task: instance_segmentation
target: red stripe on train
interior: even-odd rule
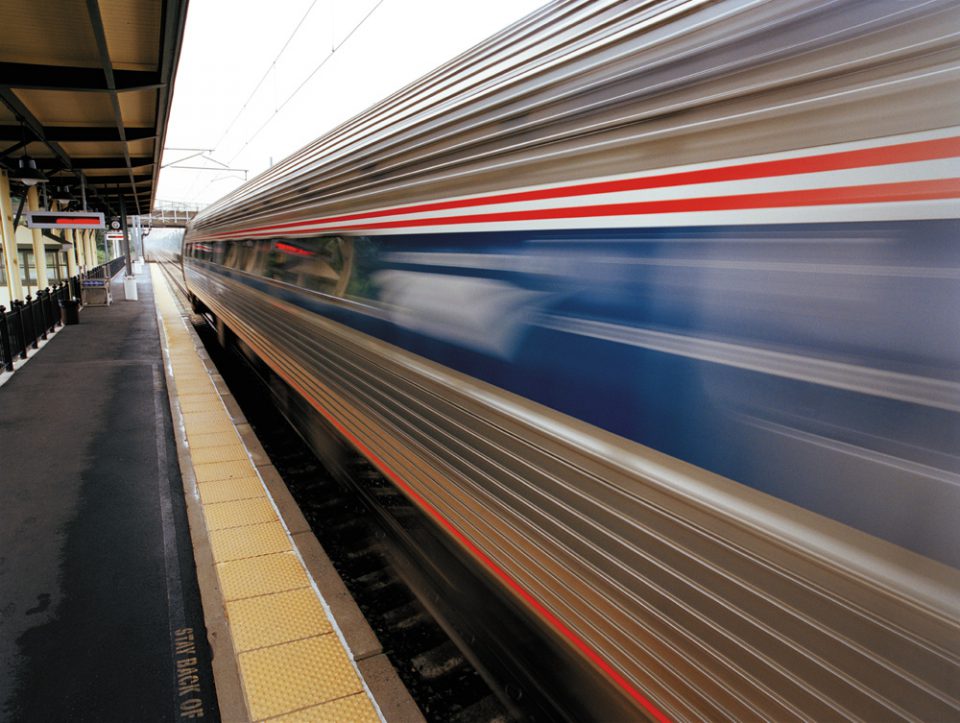
[[[555,208],[449,216],[423,219],[407,219],[348,226],[337,226],[327,229],[313,229],[319,232],[359,231],[484,223],[499,223],[559,219],[590,218],[617,216],[637,216],[670,213],[689,213],[713,211],[747,210],[874,203],[886,203],[960,198],[960,178],[921,181],[736,195]],[[268,232],[246,234],[256,236],[270,236]]]
[[[570,185],[526,191],[505,193],[458,200],[433,202],[387,209],[272,225],[246,228],[235,232],[223,232],[212,236],[236,235],[245,233],[286,229],[291,230],[306,226],[389,216],[464,208],[503,203],[509,203],[697,184],[701,183],[743,180],[831,171],[942,159],[960,155],[960,136],[787,159],[756,162],[716,168],[671,173],[635,178]]]
[[[698,212],[874,203],[883,203],[960,198],[960,178],[829,188],[652,201],[487,213],[419,219],[410,219],[337,227],[344,230],[383,229],[454,224],[512,222],[520,221]]]

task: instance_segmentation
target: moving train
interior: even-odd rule
[[[960,719],[960,3],[937,0],[558,0],[530,15],[335,129],[201,212],[187,230],[181,259],[191,300],[270,371],[288,414],[319,453],[336,460],[338,444],[364,454],[416,510],[415,520],[380,509],[407,576],[500,691],[532,718],[696,720]]]

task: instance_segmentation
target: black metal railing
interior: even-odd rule
[[[125,265],[124,257],[119,257],[91,269],[87,273],[69,278],[65,281],[36,292],[35,296],[27,295],[25,300],[12,300],[10,310],[0,304],[0,371],[13,371],[15,358],[27,359],[28,349],[38,349],[38,341],[47,339],[47,334],[54,331],[61,322],[60,301],[80,300],[83,279],[112,279]]]
[[[84,276],[87,278],[100,278],[109,279],[116,275],[125,265],[125,258],[121,256],[98,266],[88,271]]]
[[[75,276],[46,289],[38,290],[35,296],[27,295],[25,300],[12,300],[10,311],[0,304],[0,371],[13,371],[15,358],[27,359],[28,349],[38,349],[38,341],[47,339],[47,334],[53,332],[61,322],[60,302],[80,297],[80,276]]]

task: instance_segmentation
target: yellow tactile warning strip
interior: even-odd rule
[[[305,721],[378,721],[382,719],[303,565],[267,491],[240,438],[214,384],[196,352],[193,341],[162,273],[153,265],[152,276],[158,314],[172,372],[211,549],[242,682],[246,705],[252,720]]]
[[[270,719],[272,723],[342,723],[346,721],[362,720],[364,715],[365,703],[363,696],[358,694],[349,696],[335,700],[329,703],[283,715]]]

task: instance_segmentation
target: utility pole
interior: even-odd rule
[[[119,195],[119,201],[121,217],[121,227],[123,236],[122,247],[125,258],[126,274],[127,277],[134,277],[130,248],[129,234],[127,226],[127,220],[124,195]]]
[[[134,275],[130,249],[129,235],[127,227],[127,220],[124,196],[120,193],[119,200],[121,216],[122,240],[125,262],[124,292],[126,300],[136,301],[138,297],[136,277]]]

